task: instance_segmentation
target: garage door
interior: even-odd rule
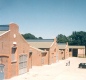
[[[0,64],[0,80],[3,80],[4,78],[4,65],[2,64]]]
[[[27,55],[20,55],[19,58],[19,74],[22,74],[27,72]]]

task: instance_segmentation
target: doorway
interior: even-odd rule
[[[0,64],[0,80],[3,80],[4,78],[4,65],[2,64]]]
[[[78,55],[78,49],[73,49],[73,54],[72,55],[73,57],[77,57]]]

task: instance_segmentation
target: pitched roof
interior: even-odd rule
[[[81,48],[84,48],[85,50],[85,46],[69,46],[69,48],[77,48],[75,49],[79,48],[77,49]]]
[[[9,29],[9,25],[0,25],[0,31],[8,31]]]
[[[39,51],[41,51],[41,53],[47,53],[47,51],[42,50],[31,46],[30,47],[35,49]]]
[[[66,45],[66,43],[58,43],[59,50],[60,49],[65,49]]]
[[[28,43],[32,46],[38,48],[50,48],[50,47],[54,41],[54,39],[39,39],[33,40],[35,39],[31,40],[27,40]]]
[[[9,30],[9,25],[0,25],[0,35],[1,35]]]

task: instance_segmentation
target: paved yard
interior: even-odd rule
[[[74,58],[69,58],[65,60],[57,61],[59,62],[50,65],[38,66],[40,67],[36,66],[32,67],[32,70],[31,68],[29,72],[18,76],[10,79],[11,80],[86,80],[86,69],[82,69],[78,68],[78,64],[81,62],[86,62],[86,58],[78,58],[72,57]],[[67,63],[70,59],[70,66],[66,66],[66,61]]]

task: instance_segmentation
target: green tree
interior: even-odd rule
[[[44,39],[42,37],[38,37],[38,39]]]
[[[57,38],[57,42],[60,43],[64,43],[68,42],[68,40],[66,36],[61,34],[60,34],[55,38]]]
[[[26,39],[44,39],[42,37],[38,37],[38,38],[33,35],[34,34],[28,33],[23,34],[21,35]]]
[[[68,39],[70,45],[85,45],[86,47],[86,32],[82,31],[76,32],[75,30],[72,34],[72,35],[69,36]]]
[[[27,34],[22,34],[22,36],[26,39],[36,39],[38,38],[33,35],[34,34],[29,33],[25,33]]]

